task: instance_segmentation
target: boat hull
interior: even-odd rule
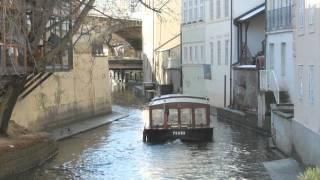
[[[143,141],[152,143],[163,142],[170,140],[181,139],[179,140],[186,141],[205,142],[209,142],[213,140],[213,128],[188,128],[184,129],[180,128],[169,128],[167,129],[144,129],[143,134]]]

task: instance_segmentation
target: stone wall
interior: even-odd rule
[[[59,72],[55,73],[47,80],[24,99],[18,102],[13,113],[12,120],[23,126],[32,130],[45,130],[49,128],[57,127],[78,120],[111,112],[111,92],[107,60],[102,57],[93,57],[88,53],[90,51],[87,45],[87,49],[82,51],[78,50],[74,55],[74,69],[69,72]]]
[[[258,71],[254,68],[242,68],[234,67],[233,70],[233,107],[236,109],[240,110],[244,110],[257,111],[258,103],[258,81],[259,83],[258,76]]]
[[[28,135],[24,135],[16,138],[6,139],[0,139],[0,179],[10,179],[14,177],[10,177],[19,174],[43,164],[43,163],[57,154],[58,149],[55,141],[48,138],[48,134],[30,134]]]
[[[217,118],[219,119],[217,120],[230,122],[237,125],[248,128],[252,130],[260,133],[265,135],[269,135],[270,133],[270,123],[264,123],[261,125],[259,125],[258,121],[257,114],[250,112],[245,112],[237,110],[226,108],[217,108]]]

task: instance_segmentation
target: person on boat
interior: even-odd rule
[[[168,122],[169,120],[169,109],[167,108],[165,108],[164,117],[164,122],[163,126],[164,128],[168,128],[169,126]]]

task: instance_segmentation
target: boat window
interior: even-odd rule
[[[169,116],[168,120],[170,121],[168,121],[171,126],[178,126],[178,110],[176,109],[169,109]]]
[[[196,125],[198,125],[203,126],[207,124],[206,119],[206,109],[204,108],[196,108],[195,111],[195,119]]]
[[[181,109],[181,125],[184,126],[191,125],[192,123],[192,110],[190,109]]]
[[[163,109],[156,109],[152,110],[152,124],[154,127],[163,126],[164,120],[164,113]]]

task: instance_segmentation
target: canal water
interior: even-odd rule
[[[110,179],[136,179],[140,180],[183,179],[270,179],[261,162],[277,159],[277,156],[267,149],[267,138],[259,135],[249,130],[218,121],[212,116],[214,127],[214,142],[208,143],[184,143],[180,141],[176,141],[153,145],[142,143],[142,135],[143,125],[141,104],[143,100],[134,96],[130,88],[121,87],[113,93],[114,102],[118,104],[113,106],[114,109],[123,111],[129,114],[128,117],[99,128],[70,138],[59,142],[59,154],[50,162],[28,174],[24,175],[22,179],[87,179],[91,180]]]

